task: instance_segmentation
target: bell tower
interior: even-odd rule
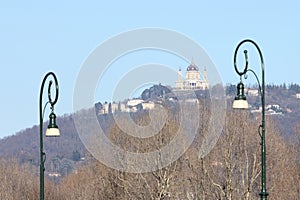
[[[203,81],[206,82],[208,81],[207,75],[207,71],[205,66],[204,68],[203,75]]]
[[[183,89],[183,84],[182,71],[180,66],[178,72],[178,77],[176,83],[176,89]]]

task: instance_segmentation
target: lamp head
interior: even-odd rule
[[[51,114],[49,116],[49,124],[45,134],[47,138],[48,137],[56,137],[60,136],[60,132],[56,123],[56,116],[52,111]]]
[[[249,107],[248,103],[246,99],[246,96],[244,94],[244,85],[241,81],[237,86],[237,94],[233,103],[232,108],[237,109],[248,109]]]

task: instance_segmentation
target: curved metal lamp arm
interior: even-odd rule
[[[262,188],[260,194],[261,199],[266,200],[268,195],[266,187],[266,155],[265,134],[265,76],[265,72],[264,61],[262,53],[259,47],[254,41],[249,39],[246,39],[242,41],[237,45],[234,55],[234,66],[236,73],[240,76],[245,75],[248,71],[252,72],[255,76],[258,83],[261,96],[262,110],[262,121],[260,127],[259,125],[259,130],[261,127],[261,135],[260,133],[261,141],[261,155],[262,177],[261,182]],[[244,51],[245,57],[245,61],[246,63],[243,71],[239,71],[236,63],[236,59],[238,51],[240,47],[240,46],[245,43],[250,43],[254,45],[258,51],[261,63],[262,76],[262,80],[261,85],[258,78],[258,77],[255,72],[251,69],[248,69],[248,59],[247,50]]]
[[[238,50],[242,43],[243,43],[245,42],[241,42],[236,48],[234,55],[234,67],[237,74],[239,74],[239,76],[241,76],[245,74],[246,74],[248,67],[248,61],[247,50],[244,51],[245,57],[245,59],[246,63],[243,71],[239,71],[237,66],[236,61]]]
[[[258,51],[260,57],[261,63],[262,74],[264,77],[264,61],[262,53],[259,47],[254,41],[249,39],[244,39],[246,40],[241,41],[237,46],[235,50],[234,57],[234,67],[236,72],[241,76],[245,74],[246,74],[248,67],[248,59],[247,50],[244,51],[246,64],[243,71],[239,71],[236,63],[237,54],[239,49],[241,45],[248,42],[253,44],[256,48]]]
[[[42,101],[44,86],[48,77],[51,76],[53,77],[55,84],[56,92],[54,100],[54,102],[51,97],[51,92],[52,80],[49,81],[48,90],[48,101],[45,105],[44,110],[45,110],[47,104],[50,103],[52,111],[53,111],[55,105],[58,99],[59,92],[59,88],[57,79],[56,75],[52,72],[50,72],[46,74],[42,82],[40,90],[39,105],[40,128],[40,199],[43,200],[44,200],[44,170],[45,172],[44,164],[46,159],[46,155],[44,151],[43,150],[43,116],[44,114],[42,106]]]
[[[54,101],[52,101],[51,96],[51,89],[52,81],[49,82],[48,89],[48,98],[49,102],[51,105],[52,108],[56,103],[58,99],[59,92],[59,88],[57,79],[54,73],[52,72],[48,73],[48,74],[53,76],[55,83],[56,94],[55,97]]]
[[[48,102],[46,103],[50,103],[51,107],[53,108],[53,107],[56,103],[58,99],[59,92],[59,88],[57,79],[56,75],[52,72],[50,72],[46,74],[42,82],[40,92],[40,99],[39,97],[40,103],[40,118],[43,118],[42,113],[42,99],[44,86],[46,81],[49,76],[52,76],[55,82],[55,89],[56,89],[54,101],[52,101],[51,94],[51,88],[53,81],[51,80],[49,81],[48,90]]]

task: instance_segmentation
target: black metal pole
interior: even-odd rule
[[[267,200],[268,192],[267,193],[266,182],[266,153],[265,132],[265,70],[263,56],[261,51],[259,47],[253,40],[247,39],[242,41],[241,41],[236,48],[234,55],[234,66],[237,73],[241,76],[245,74],[249,71],[251,71],[255,76],[257,80],[259,87],[261,96],[262,112],[262,119],[260,127],[261,127],[261,191],[259,194],[261,198],[261,200]],[[251,43],[255,46],[258,51],[260,57],[262,74],[262,83],[260,84],[258,77],[254,71],[250,69],[248,69],[248,58],[246,49],[244,52],[245,54],[246,64],[244,69],[241,73],[238,69],[236,63],[236,59],[238,50],[241,45],[248,42]]]
[[[44,200],[44,173],[45,169],[44,165],[46,156],[45,152],[43,150],[43,117],[42,100],[44,85],[46,81],[46,80],[50,75],[53,76],[55,82],[56,90],[56,95],[54,101],[52,101],[51,96],[51,89],[52,81],[49,82],[48,89],[48,103],[50,103],[52,109],[56,102],[57,102],[59,91],[57,79],[54,73],[52,72],[50,72],[46,74],[42,82],[40,91],[39,104],[39,109],[40,129],[40,200]]]

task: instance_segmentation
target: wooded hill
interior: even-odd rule
[[[258,199],[260,184],[260,139],[257,132],[260,121],[259,114],[248,111],[234,111],[229,106],[226,113],[225,126],[217,143],[209,154],[203,158],[199,158],[199,151],[204,138],[211,134],[208,121],[211,113],[207,96],[199,99],[199,109],[201,114],[197,134],[192,144],[186,152],[179,158],[166,167],[147,173],[129,173],[112,169],[98,162],[87,152],[78,135],[73,121],[74,115],[66,115],[58,117],[57,122],[61,132],[61,138],[44,138],[45,151],[47,155],[46,164],[46,199],[204,199]],[[266,104],[280,105],[283,114],[267,115],[266,122],[267,160],[267,184],[270,199],[300,199],[299,184],[300,165],[299,158],[299,125],[298,121],[300,113],[299,101],[296,97],[300,86],[292,84],[288,86],[266,86]],[[0,154],[2,158],[0,168],[0,177],[3,182],[0,187],[0,199],[38,199],[38,184],[32,184],[38,182],[39,148],[39,130],[38,125],[19,132],[15,135],[0,140]],[[98,115],[98,120],[109,139],[123,149],[132,152],[147,152],[160,149],[171,141],[179,126],[179,124],[175,109],[166,102],[162,105],[168,110],[167,122],[155,137],[147,139],[139,139],[129,136],[115,123],[111,114]],[[150,119],[148,111],[141,111],[131,114],[134,122],[141,125],[147,125]],[[232,98],[235,94],[235,86],[227,86],[228,106],[231,105]],[[249,102],[253,107],[260,102],[259,96],[249,96]],[[59,174],[61,177],[48,176],[52,174]],[[161,158],[157,158],[157,164],[159,167]]]

